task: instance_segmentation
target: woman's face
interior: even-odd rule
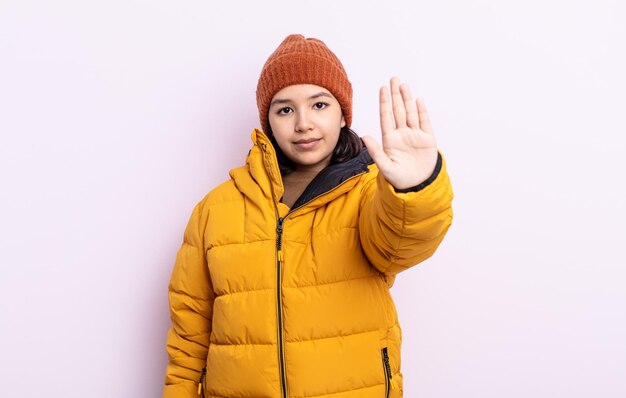
[[[269,109],[269,121],[273,135],[281,150],[289,159],[295,163],[298,171],[311,171],[318,172],[328,165],[331,159],[333,151],[338,141],[341,128],[346,124],[339,102],[329,91],[322,87],[310,84],[299,84],[286,87],[279,91],[272,99]]]

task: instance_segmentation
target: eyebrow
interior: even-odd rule
[[[289,99],[283,99],[277,98],[279,99],[275,99],[271,102],[270,107],[279,104],[291,103],[292,101]],[[326,92],[320,92],[318,93],[313,95],[308,98],[309,100],[314,99],[316,99],[320,97],[325,97],[332,98],[331,94],[330,94]]]

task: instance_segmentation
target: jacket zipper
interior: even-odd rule
[[[281,397],[287,398],[287,387],[283,341],[283,330],[282,307],[282,267],[283,263],[282,242],[283,223],[285,218],[281,218],[276,204],[277,202],[272,186],[270,189],[275,209],[277,221],[276,232],[276,268],[277,274],[276,278],[277,294],[277,339],[279,363],[279,375],[281,387]],[[269,155],[265,144],[261,142],[260,146],[268,163],[269,161]],[[270,174],[270,178],[273,178],[272,168],[266,165],[266,171]]]
[[[276,207],[277,221],[277,226],[276,230],[277,234],[276,241],[277,265],[277,303],[278,333],[278,340],[280,369],[279,369],[281,385],[282,395],[283,398],[287,398],[287,385],[285,363],[285,359],[283,339],[282,295],[282,271],[284,258],[282,248],[282,240],[283,226],[285,219],[291,215],[296,210],[304,206],[319,197],[338,188],[339,185],[311,199],[305,203],[294,209],[290,209],[285,217],[280,217]],[[363,172],[349,178],[349,179],[343,182],[342,184],[351,179],[359,176],[365,172]]]
[[[386,348],[382,348],[382,356],[383,368],[385,376],[385,398],[389,398],[389,371],[387,367],[388,362],[388,358]]]
[[[203,367],[201,373],[201,375],[199,379],[198,384],[197,394],[200,395],[202,390],[203,384],[206,374],[206,367]]]
[[[279,369],[281,385],[281,397],[287,398],[287,386],[283,337],[282,295],[282,269],[283,265],[282,238],[283,226],[284,220],[296,210],[300,208],[321,196],[333,191],[348,181],[365,173],[366,171],[361,172],[352,176],[333,188],[318,195],[294,209],[290,209],[285,217],[280,217],[276,204],[276,200],[273,189],[270,189],[275,207],[277,218],[277,236],[276,240],[277,266],[277,307],[278,333]],[[266,156],[268,155],[265,143],[260,145]],[[271,166],[268,171],[271,175]]]
[[[388,398],[391,390],[396,390],[397,386],[394,380],[393,380],[388,353],[387,347],[383,347],[381,351],[382,351],[383,366],[385,374],[385,397]]]
[[[283,340],[283,328],[282,305],[282,267],[283,263],[282,242],[282,237],[284,218],[278,217],[277,224],[277,236],[276,240],[277,262],[277,303],[278,333],[279,360],[280,364],[280,374],[282,397],[287,398],[287,388]]]

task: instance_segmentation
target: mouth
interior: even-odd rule
[[[320,139],[311,138],[309,139],[304,139],[293,142],[296,144],[306,144],[318,141]]]
[[[320,139],[316,139],[312,138],[310,139],[304,139],[296,141],[294,143],[298,148],[303,149],[311,149],[315,147],[318,141],[319,143]]]

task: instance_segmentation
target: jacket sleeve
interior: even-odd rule
[[[402,271],[429,258],[435,251],[443,239],[452,222],[452,210],[451,205],[453,194],[443,157],[439,154],[439,161],[434,173],[426,182],[406,191],[398,191],[379,173],[365,183],[360,204],[359,232],[362,247],[371,264],[387,276],[393,276]]]
[[[205,367],[209,343],[214,295],[204,250],[204,233],[208,217],[202,210],[202,201],[194,209],[184,233],[183,242],[177,254],[168,289],[168,296],[172,326],[167,335],[167,351],[169,359],[166,371],[163,398],[185,398],[198,397],[197,390],[202,368]]]

